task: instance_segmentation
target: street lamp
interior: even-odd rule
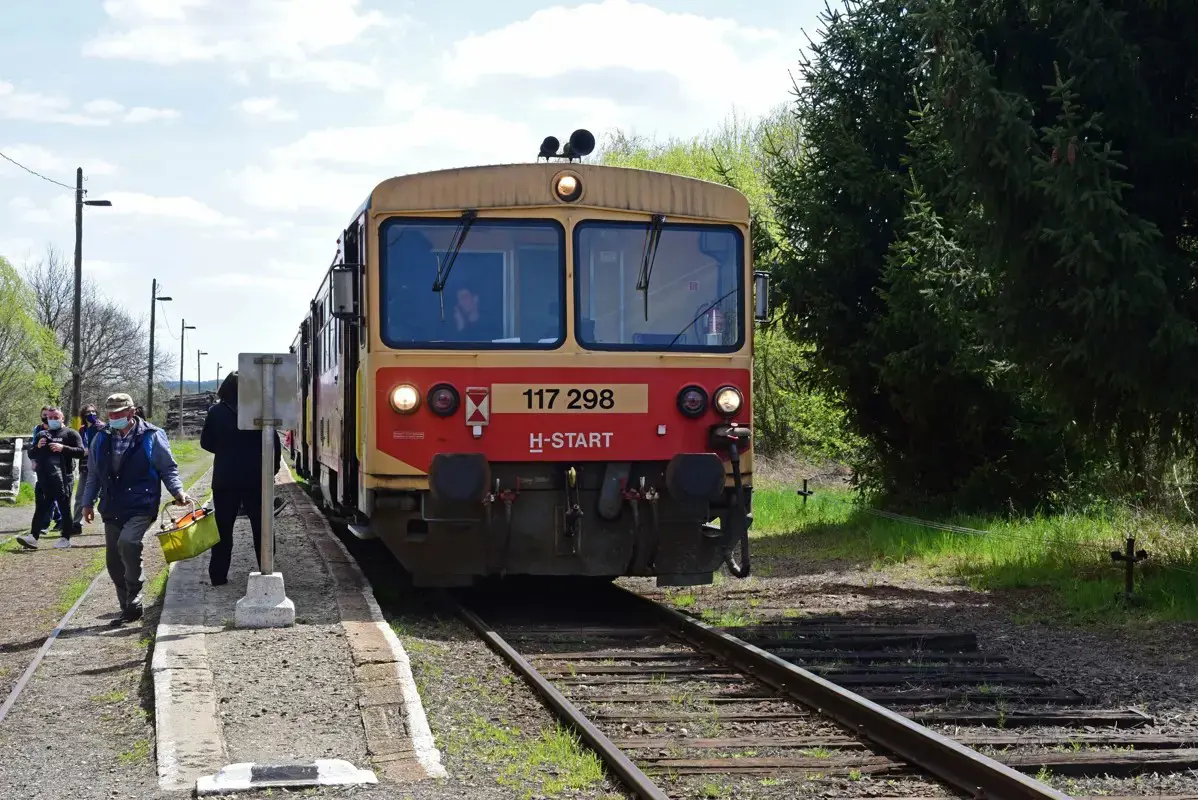
[[[197,394],[203,393],[202,392],[201,360],[202,356],[208,355],[207,353],[197,349]]]
[[[186,330],[194,330],[196,326],[187,326],[184,318],[181,322],[181,333],[180,340],[181,344],[180,363],[179,400],[179,415],[178,420],[179,440],[184,439],[183,416],[184,365],[185,353],[185,336]]]
[[[112,203],[106,200],[84,200],[83,172],[80,166],[77,171],[75,214],[74,291],[73,316],[73,335],[71,411],[75,429],[79,427],[80,421],[78,416],[82,402],[81,397],[81,301],[82,279],[82,227],[84,206],[111,207]]]
[[[146,402],[146,418],[152,418],[153,414],[154,361],[154,344],[156,324],[156,308],[157,302],[172,301],[171,296],[158,296],[158,285],[155,278],[152,282],[151,322],[149,338],[149,357],[148,380]]]

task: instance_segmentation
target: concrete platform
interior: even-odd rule
[[[284,764],[304,774],[324,770],[334,761],[345,763],[344,774],[400,783],[445,776],[402,645],[383,617],[360,570],[316,508],[285,471],[280,473],[278,491],[291,502],[276,520],[276,566],[286,578],[287,594],[295,602],[295,627],[238,630],[234,625],[236,602],[244,595],[249,572],[256,570],[248,521],[239,519],[229,584],[215,588],[208,583],[208,555],[172,566],[153,654],[159,787],[165,790],[194,790],[201,779],[207,782],[232,774],[232,765]]]

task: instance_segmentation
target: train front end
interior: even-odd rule
[[[397,179],[375,189],[368,218],[375,247],[367,268],[371,347],[362,372],[364,499],[372,533],[382,539],[421,585],[464,585],[487,575],[656,576],[659,585],[707,584],[724,562],[736,575],[746,575],[752,491],[752,296],[747,201],[730,187],[658,173],[584,165],[539,164],[481,168]]]

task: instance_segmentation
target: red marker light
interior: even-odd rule
[[[680,411],[686,416],[694,418],[703,414],[707,407],[707,394],[702,388],[695,386],[689,386],[682,389],[678,395],[677,404]]]
[[[438,384],[430,389],[427,400],[429,408],[437,415],[445,417],[452,415],[457,410],[460,400],[458,393],[454,387],[448,384]]]

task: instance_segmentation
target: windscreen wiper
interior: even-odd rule
[[[666,216],[658,214],[653,216],[647,230],[641,266],[635,290],[644,292],[644,303],[645,321],[649,320],[649,302],[648,295],[651,273],[662,230]]]
[[[448,248],[438,267],[437,275],[431,290],[439,294],[442,320],[444,322],[444,300],[443,291],[453,266],[468,233],[478,215],[477,210],[466,210],[461,216],[459,224],[452,237]]]

